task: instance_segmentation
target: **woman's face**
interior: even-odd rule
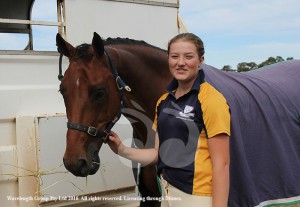
[[[183,83],[191,81],[193,81],[196,77],[198,73],[198,69],[204,59],[204,57],[199,57],[196,46],[192,43],[188,41],[182,40],[178,40],[170,45],[169,54],[168,60],[169,64],[170,71],[174,78]]]

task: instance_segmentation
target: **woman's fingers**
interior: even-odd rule
[[[112,151],[116,153],[117,155],[119,150],[119,149],[122,144],[122,143],[118,136],[115,132],[111,131],[109,134],[109,140],[108,144]]]
[[[109,140],[110,140],[117,144],[118,138],[118,136],[115,132],[111,131],[109,135]]]

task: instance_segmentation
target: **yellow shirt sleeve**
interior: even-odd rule
[[[161,102],[161,101],[165,100],[168,95],[168,93],[166,93],[162,95],[158,100],[156,106],[155,113],[155,117],[153,123],[152,128],[155,132],[157,129],[157,123],[158,113],[157,115],[158,111],[157,112],[158,108],[158,107]]]
[[[198,98],[200,102],[203,114],[203,119],[207,134],[208,138],[210,138],[222,133],[224,133],[230,136],[230,110],[228,105],[224,96],[212,86],[208,83],[206,82],[200,85],[200,92],[198,96]]]

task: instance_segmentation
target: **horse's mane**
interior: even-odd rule
[[[136,40],[128,38],[122,38],[118,37],[116,38],[108,38],[105,40],[104,41],[104,45],[117,45],[121,44],[134,45],[139,45],[149,47],[163,51],[167,51],[165,50],[150,44],[142,40]]]
[[[136,40],[127,38],[123,38],[117,37],[119,38],[108,38],[105,40],[103,40],[104,45],[139,45],[152,48],[155,49],[166,52],[167,51],[160,48],[147,43],[147,42],[140,40]],[[84,43],[76,47],[76,56],[80,58],[85,60],[89,60],[92,58],[92,54],[88,53],[88,50],[90,46],[91,48],[91,44]]]

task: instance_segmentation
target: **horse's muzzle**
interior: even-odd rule
[[[98,170],[100,166],[100,159],[98,155],[97,155],[93,157],[91,161],[89,161],[85,158],[78,159],[73,163],[71,163],[66,159],[64,157],[63,161],[65,168],[75,176],[82,177],[86,177],[86,176],[95,174]]]

